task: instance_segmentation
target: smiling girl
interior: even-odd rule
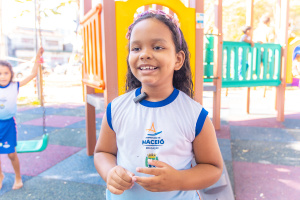
[[[214,128],[206,110],[197,102],[193,100],[193,86],[187,44],[181,31],[177,19],[161,11],[146,11],[138,16],[128,30],[127,37],[129,41],[128,69],[126,83],[127,93],[118,97],[108,104],[95,150],[94,161],[96,169],[107,184],[106,199],[111,200],[119,199],[134,200],[161,199],[165,200],[176,199],[188,200],[199,199],[197,190],[205,188],[217,182],[222,172],[222,159],[216,137]],[[196,162],[196,166],[192,166],[193,158]]]

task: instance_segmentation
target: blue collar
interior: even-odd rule
[[[10,82],[5,86],[1,86],[0,84],[0,88],[6,88],[12,83]]]
[[[179,89],[178,91],[175,87],[171,95],[165,99],[161,101],[155,102],[153,102],[145,100],[140,101],[139,103],[144,106],[149,107],[162,107],[167,105],[171,103],[175,100],[179,93]],[[141,94],[141,87],[140,87],[138,88],[137,88],[135,92],[135,96],[137,96]]]

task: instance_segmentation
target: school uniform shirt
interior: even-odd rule
[[[138,176],[148,177],[148,175],[136,172],[136,167],[155,167],[148,164],[148,159],[158,160],[164,162],[178,170],[183,170],[191,168],[191,164],[194,157],[192,148],[192,144],[196,136],[201,132],[203,125],[208,113],[201,105],[179,90],[175,89],[169,97],[162,101],[156,102],[152,102],[145,100],[136,103],[132,100],[141,93],[141,88],[132,91],[118,97],[108,104],[106,113],[109,126],[115,132],[117,145],[118,149],[117,154],[117,164],[130,171]],[[180,200],[187,200],[200,199],[195,190],[189,191],[153,192],[147,191],[136,182],[133,187],[120,195],[114,195],[107,190],[107,200],[139,200],[158,199],[169,200],[173,199]]]
[[[0,120],[4,120],[9,119],[15,116],[16,115],[17,107],[17,97],[19,90],[19,82],[12,82],[5,86],[0,86]]]
[[[16,124],[14,116],[16,115],[17,107],[17,97],[19,89],[19,82],[12,82],[5,86],[0,86],[0,154],[6,154],[15,152],[15,146],[17,145],[17,141],[16,137],[17,133]]]

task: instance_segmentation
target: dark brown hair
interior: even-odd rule
[[[14,75],[13,69],[11,64],[9,62],[2,60],[0,60],[0,66],[4,66],[9,68],[7,69],[9,69],[11,73],[11,77],[10,82],[12,82]]]
[[[180,70],[174,71],[173,80],[173,87],[185,93],[192,98],[194,97],[193,86],[190,64],[190,55],[187,44],[185,40],[181,30],[172,18],[171,20],[170,17],[171,16],[163,14],[164,12],[160,11],[152,12],[147,11],[141,14],[140,14],[138,18],[134,21],[132,25],[129,26],[127,36],[128,40],[130,40],[131,33],[133,29],[136,24],[143,20],[152,18],[160,21],[166,25],[170,30],[172,34],[172,38],[175,46],[176,53],[182,50],[185,55],[185,59],[183,65]],[[133,74],[130,69],[128,58],[129,54],[127,57],[127,64],[126,87],[126,92],[130,91],[136,88],[141,87],[141,83]],[[128,44],[128,50],[130,53],[130,44]]]

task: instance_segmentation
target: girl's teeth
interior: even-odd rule
[[[142,67],[139,69],[144,70],[154,70],[156,68],[152,66],[145,66],[147,67]]]

